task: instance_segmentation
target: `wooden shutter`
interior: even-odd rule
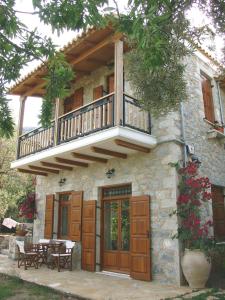
[[[110,74],[112,75],[109,75],[107,79],[108,93],[110,93],[114,92],[114,74]]]
[[[96,201],[94,200],[90,200],[88,201],[84,201],[83,203],[82,224],[82,269],[84,270],[91,271],[95,271],[96,251]]]
[[[51,239],[53,235],[53,231],[54,215],[54,201],[55,197],[54,194],[48,194],[50,195],[46,195],[46,199],[45,214],[45,220],[44,237],[47,239]]]
[[[212,93],[211,81],[207,78],[202,75],[201,78],[202,89],[203,99],[204,104],[205,118],[209,121],[213,123],[215,122],[214,107]]]
[[[103,86],[101,85],[99,86],[94,88],[93,91],[93,100],[96,100],[102,97],[103,97]]]
[[[81,223],[82,211],[83,193],[82,191],[78,191],[78,192],[73,191],[71,194],[71,208],[70,227],[70,239],[73,241],[81,241]]]
[[[223,188],[221,187],[216,186],[212,186],[212,197],[213,215],[213,219],[214,233],[215,237],[219,239],[220,240],[225,240],[225,216],[224,197]]]
[[[83,92],[84,94],[83,88],[78,88],[74,93],[74,94],[69,97],[65,99],[64,104],[64,113],[67,113],[76,109],[82,106],[83,106]]]
[[[150,281],[151,279],[151,274],[150,270],[151,266],[150,261],[150,196],[137,196],[135,197],[131,197],[130,218],[131,240],[131,258],[130,256],[131,277],[136,279]]]

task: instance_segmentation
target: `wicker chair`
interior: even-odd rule
[[[20,266],[24,266],[24,268],[26,271],[28,267],[35,267],[35,269],[38,269],[38,255],[36,247],[35,247],[32,245],[30,245],[26,248],[24,245],[24,241],[16,241],[16,242],[18,249],[18,268],[20,268]]]

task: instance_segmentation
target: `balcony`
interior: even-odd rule
[[[89,155],[94,153],[101,154],[101,158],[106,159],[110,156],[117,156],[123,158],[129,153],[136,151],[149,152],[156,144],[156,140],[151,134],[151,123],[150,114],[142,109],[135,98],[123,93],[123,113],[119,126],[114,123],[116,113],[115,104],[115,94],[111,93],[97,100],[59,117],[57,121],[53,121],[48,129],[41,127],[19,136],[18,141],[17,160],[11,164],[13,168],[29,167],[28,170],[19,170],[26,172],[36,172],[30,170],[30,163],[41,163],[43,166],[43,159],[49,159],[53,163],[55,160],[60,163],[60,154],[62,159],[71,159],[71,151],[77,151],[85,155]],[[87,159],[78,158],[82,161]],[[36,166],[37,171],[40,167]]]
[[[124,159],[138,151],[149,154],[150,149],[156,146],[156,138],[151,135],[151,121],[149,113],[141,109],[138,101],[131,96],[132,90],[126,89],[126,70],[123,63],[125,53],[130,49],[123,40],[123,35],[113,32],[111,28],[104,28],[90,31],[76,41],[72,42],[63,50],[68,61],[73,67],[76,72],[76,77],[73,83],[74,89],[82,87],[86,105],[80,104],[75,110],[75,107],[68,110],[62,109],[63,102],[55,98],[55,115],[49,128],[38,128],[22,135],[25,101],[28,96],[41,97],[45,94],[45,83],[43,79],[46,71],[44,66],[40,66],[11,89],[11,94],[20,95],[20,114],[18,126],[18,138],[17,157],[16,161],[12,162],[11,167],[23,172],[46,176],[50,173],[57,173],[61,170],[72,170],[74,166],[86,167],[91,163],[97,162],[106,163],[109,159],[114,157]],[[101,87],[101,95],[91,97],[95,88]],[[108,77],[113,74],[113,84],[109,84]],[[94,82],[92,87],[87,82]]]

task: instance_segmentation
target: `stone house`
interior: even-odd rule
[[[37,217],[34,223],[34,242],[43,237],[76,240],[76,259],[82,269],[92,271],[104,271],[124,273],[141,280],[149,280],[180,285],[182,277],[180,266],[181,251],[178,241],[170,239],[177,228],[177,217],[169,217],[170,212],[176,208],[177,190],[177,175],[175,169],[169,166],[169,162],[186,161],[192,158],[200,160],[202,164],[201,171],[203,175],[209,177],[213,185],[213,194],[212,205],[206,209],[208,216],[213,216],[215,224],[214,233],[222,238],[225,237],[224,225],[225,221],[223,190],[225,183],[224,139],[223,128],[225,108],[225,82],[216,78],[216,71],[218,63],[202,50],[186,59],[187,66],[186,75],[188,86],[188,100],[182,103],[180,110],[152,120],[148,112],[141,110],[126,76],[126,67],[122,62],[128,48],[120,34],[115,34],[111,28],[107,27],[103,29],[91,29],[71,42],[63,51],[76,72],[76,78],[71,96],[63,101],[56,99],[54,117],[50,128],[39,128],[27,133],[23,133],[23,118],[26,97],[42,96],[44,92],[44,82],[42,78],[46,71],[42,65],[13,86],[10,93],[21,96],[17,158],[11,165],[19,171],[37,175],[36,185],[37,201]]]

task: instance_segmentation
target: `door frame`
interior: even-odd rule
[[[104,251],[104,201],[120,200],[127,199],[129,198],[129,202],[132,196],[132,184],[130,183],[124,183],[122,184],[108,185],[101,187],[100,198],[101,211],[100,220],[100,270],[103,271]],[[120,195],[114,196],[104,197],[104,190],[112,188],[121,187],[126,187],[129,186],[131,187],[131,193],[126,195]],[[118,272],[118,270],[114,272]]]

